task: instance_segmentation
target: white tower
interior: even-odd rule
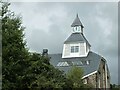
[[[62,58],[66,58],[79,57],[86,57],[88,54],[90,50],[91,45],[89,43],[85,37],[84,37],[83,33],[83,29],[84,27],[81,22],[78,16],[78,15],[77,13],[76,17],[71,26],[73,30],[72,34],[66,39],[68,40],[65,40],[63,48]]]

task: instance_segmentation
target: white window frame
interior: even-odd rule
[[[73,27],[73,32],[80,32],[80,28],[82,27],[78,26],[75,26],[77,27]]]
[[[81,47],[78,46],[72,46],[70,47],[71,51],[70,49],[71,53],[78,53],[79,52],[79,48]]]

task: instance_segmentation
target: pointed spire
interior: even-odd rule
[[[72,27],[81,26],[81,28],[85,28],[84,27],[81,22],[78,16],[78,12],[76,16],[76,17],[71,26]]]
[[[78,12],[76,16],[76,17],[80,18],[78,16]]]

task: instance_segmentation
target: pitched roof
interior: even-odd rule
[[[84,27],[81,22],[78,16],[78,14],[77,14],[75,19],[72,24],[71,27],[80,26],[83,28]]]
[[[66,73],[68,72],[73,65],[74,62],[85,62],[89,60],[90,61],[88,65],[84,64],[86,65],[83,64],[79,65],[76,66],[83,68],[84,72],[84,76],[89,74],[97,70],[98,70],[100,62],[102,58],[101,56],[97,54],[90,51],[87,57],[83,57],[69,58],[62,58],[62,54],[49,54],[49,56],[51,59],[50,58],[50,63],[54,66],[63,71]],[[66,62],[70,65],[68,66],[58,66],[56,65],[60,62]]]
[[[72,33],[67,39],[67,41],[66,39],[64,43],[75,42],[85,42],[89,44],[91,46],[83,34],[84,33]]]

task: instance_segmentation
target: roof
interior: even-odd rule
[[[97,54],[90,51],[91,52],[89,52],[87,57],[83,57],[69,58],[62,58],[62,54],[49,54],[50,59],[50,63],[55,67],[56,67],[61,70],[65,72],[66,74],[68,72],[73,65],[73,62],[84,62],[89,60],[90,61],[88,65],[84,64],[78,65],[76,66],[83,68],[84,72],[84,76],[96,71],[97,70],[98,70],[100,62],[102,58],[101,56]],[[68,66],[58,66],[56,65],[60,62],[66,62],[70,65]]]
[[[81,22],[78,16],[78,14],[77,14],[75,19],[72,24],[71,27],[80,26],[83,28],[84,27]]]
[[[67,39],[67,41],[66,39],[64,43],[75,42],[85,42],[89,44],[91,46],[83,34],[84,33],[72,33]]]

